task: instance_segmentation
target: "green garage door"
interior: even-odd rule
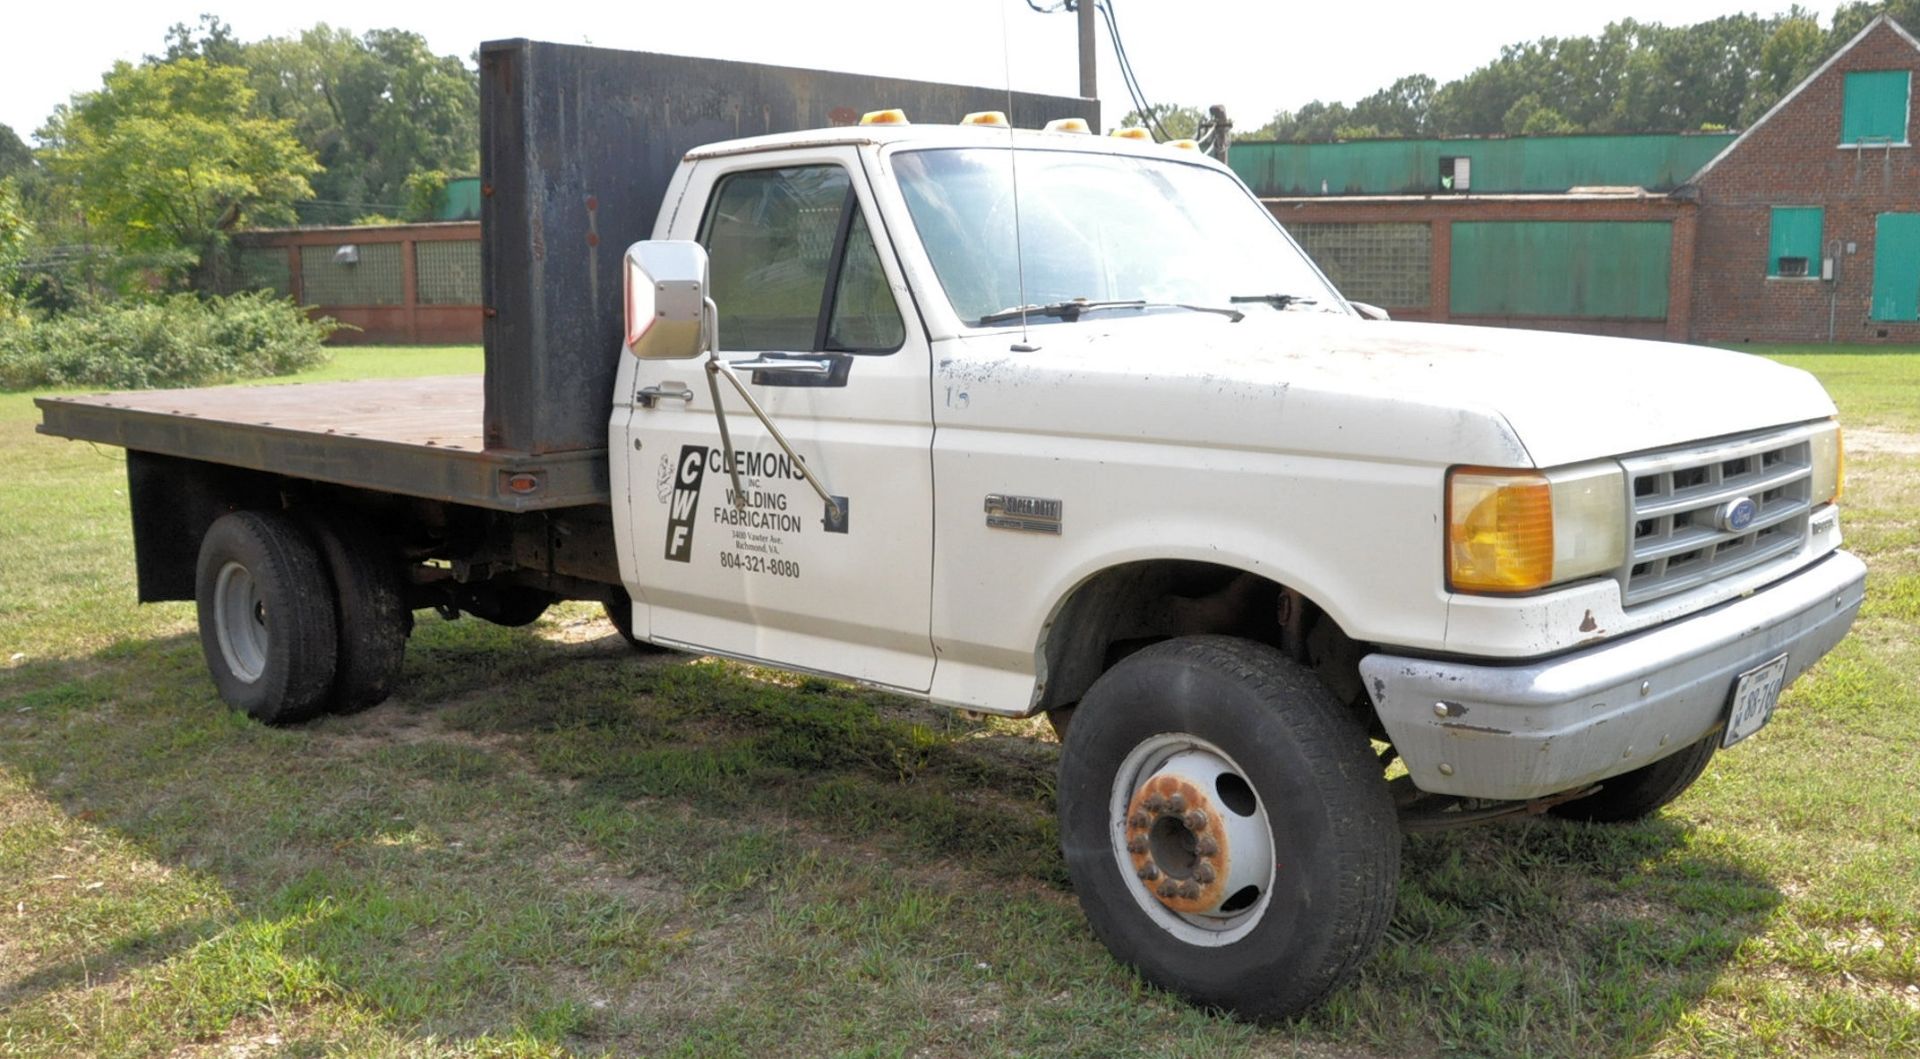
[[[1596,318],[1658,320],[1666,317],[1672,224],[1665,222],[1453,222],[1450,313],[1457,316]]]
[[[1920,318],[1920,213],[1885,213],[1877,217],[1871,318],[1878,321],[1912,321]]]

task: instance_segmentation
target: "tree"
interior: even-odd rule
[[[10,126],[0,123],[0,182],[33,168],[35,162],[31,151]]]
[[[1428,75],[1411,75],[1399,78],[1390,86],[1362,99],[1351,108],[1350,119],[1353,130],[1372,129],[1374,136],[1413,137],[1428,135],[1432,127],[1432,103],[1439,84]],[[1359,135],[1345,138],[1366,138]]]
[[[343,219],[376,210],[398,213],[408,201],[406,181],[415,172],[473,173],[478,167],[478,73],[454,55],[434,55],[420,35],[391,28],[358,35],[322,24],[293,37],[268,38],[246,46],[245,60],[262,114],[291,122],[296,136],[321,162],[325,171],[313,180],[316,194],[329,219]]]
[[[1741,109],[1740,123],[1748,126],[1814,70],[1827,52],[1827,36],[1812,17],[1806,16],[1797,6],[1780,23],[1762,46],[1759,75],[1752,93]]]
[[[174,23],[166,32],[166,49],[163,56],[146,56],[146,65],[154,65],[189,58],[203,59],[210,63],[222,65],[244,65],[245,45],[234,36],[230,26],[215,15],[202,13],[198,21],[199,36],[195,38],[193,29],[184,23]]]
[[[253,116],[254,95],[244,70],[189,57],[154,65],[115,64],[99,91],[80,95],[56,111],[40,138],[49,145],[44,154],[62,193],[83,211],[86,220],[126,251],[145,256],[175,278],[209,264],[225,244],[226,233],[237,225],[280,222],[290,218],[292,202],[313,194],[307,178],[319,168],[312,155],[293,138],[289,123]]]
[[[1161,103],[1151,105],[1147,116],[1137,110],[1131,111],[1122,119],[1121,128],[1147,127],[1157,135],[1163,135],[1169,139],[1195,139],[1200,124],[1205,118],[1205,112],[1202,108]]]
[[[21,207],[19,198],[10,179],[0,178],[0,321],[4,321],[16,315],[19,298],[19,269],[26,255],[33,228]]]

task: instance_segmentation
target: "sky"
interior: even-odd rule
[[[627,2],[330,0],[323,5],[237,0],[25,3],[11,5],[0,73],[0,121],[28,139],[58,103],[95,87],[116,58],[133,61],[162,50],[166,27],[212,9],[244,40],[291,34],[322,20],[353,31],[394,26],[422,33],[436,52],[470,56],[481,40],[517,37],[972,84],[1077,95],[1078,73],[1074,15],[1037,15],[1024,0],[633,0]],[[1470,0],[1458,3],[1286,3],[1279,0],[1112,0],[1123,41],[1149,103],[1224,104],[1241,129],[1258,128],[1276,112],[1317,99],[1350,102],[1408,73],[1427,73],[1443,83],[1495,58],[1501,45],[1548,36],[1587,35],[1622,17],[1682,25],[1744,10],[1774,13],[1791,0],[1603,0],[1579,4],[1540,0]],[[1103,119],[1112,126],[1131,108],[1103,30],[1098,77]],[[1802,3],[1827,22],[1837,3]]]

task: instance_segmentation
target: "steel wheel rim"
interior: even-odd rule
[[[247,568],[237,562],[228,562],[219,570],[213,596],[216,637],[225,663],[230,672],[245,683],[252,683],[258,680],[266,668],[270,639],[267,610],[256,580]]]
[[[1239,941],[1259,926],[1270,904],[1276,875],[1272,828],[1266,805],[1244,770],[1218,746],[1188,733],[1165,733],[1145,739],[1128,754],[1114,774],[1109,803],[1109,843],[1126,888],[1144,913],[1160,928],[1185,943],[1218,948]],[[1146,798],[1170,787],[1207,796],[1201,805],[1181,805],[1179,813],[1163,799],[1158,810],[1146,810]],[[1200,830],[1185,829],[1195,840],[1190,843],[1179,833],[1194,808],[1208,815]],[[1197,842],[1213,838],[1218,852],[1188,860]],[[1194,911],[1196,905],[1210,905],[1208,889],[1222,891],[1224,907]],[[1249,885],[1258,889],[1250,903],[1234,906],[1232,898]],[[1239,787],[1228,784],[1232,802],[1220,790],[1222,775],[1237,780]],[[1203,883],[1201,862],[1217,868]],[[1161,887],[1176,883],[1174,896],[1164,896]],[[1146,877],[1143,862],[1158,870],[1152,878]],[[1169,779],[1190,784],[1186,788],[1168,784]],[[1145,811],[1148,827],[1138,826]],[[1194,888],[1202,893],[1186,898]]]

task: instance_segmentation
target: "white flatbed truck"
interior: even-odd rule
[[[558,598],[599,599],[633,640],[832,676],[973,711],[1052,717],[1063,734],[1058,795],[1063,851],[1087,918],[1115,955],[1167,989],[1256,1018],[1314,1005],[1366,960],[1393,911],[1401,831],[1533,810],[1599,822],[1638,819],[1678,796],[1720,751],[1764,726],[1785,686],[1843,638],[1863,599],[1864,565],[1840,548],[1841,445],[1832,401],[1808,374],[1735,352],[1558,334],[1386,322],[1344,300],[1232,172],[1192,150],[1066,131],[892,121],[720,140],[669,156],[650,238],[571,270],[559,261],[564,228],[626,242],[591,194],[560,217],[526,146],[554,131],[541,114],[582,112],[583,73],[638,57],[510,41],[485,48],[490,187],[519,188],[487,218],[488,377],[43,398],[43,432],[127,446],[141,599],[196,599],[209,671],[226,702],[276,724],[375,704],[393,688],[414,609],[433,606],[520,624]],[[588,401],[598,386],[597,445],[540,444],[550,404]],[[568,328],[617,337],[570,345]]]

